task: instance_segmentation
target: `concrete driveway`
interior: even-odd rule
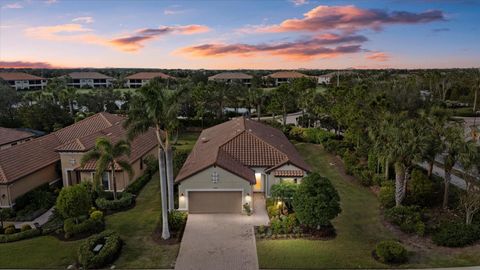
[[[221,269],[233,270],[240,269],[258,269],[258,263],[255,240],[253,229],[254,225],[268,224],[268,217],[265,210],[265,202],[262,196],[254,196],[255,213],[251,216],[236,214],[190,214],[188,218],[179,253],[176,262],[175,269],[185,270],[188,269],[210,269],[208,270]]]

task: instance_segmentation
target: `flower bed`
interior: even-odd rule
[[[99,234],[90,237],[79,247],[78,252],[78,260],[81,265],[86,269],[101,268],[112,262],[117,258],[120,253],[122,245],[122,242],[117,232],[111,231],[106,231]],[[101,250],[94,250],[98,245],[102,245]]]

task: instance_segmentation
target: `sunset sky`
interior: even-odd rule
[[[480,67],[480,0],[381,0],[345,1],[303,0],[211,1],[85,1],[63,0],[0,0],[0,67],[115,67],[232,69],[245,68],[251,69],[342,68],[425,68]]]

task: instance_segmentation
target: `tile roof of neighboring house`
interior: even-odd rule
[[[279,71],[281,72],[276,72],[266,76],[266,77],[277,78],[297,78],[306,77],[310,77],[310,76],[294,71]]]
[[[295,148],[288,140],[283,133],[279,130],[256,121],[240,117],[210,128],[206,129],[202,132],[193,149],[176,178],[177,183],[213,165],[217,165],[251,182],[255,182],[254,171],[248,167],[265,167],[269,169],[273,169],[290,163],[306,171],[311,171],[310,167],[301,157]]]
[[[168,78],[172,79],[175,78],[171,76],[161,72],[139,72],[126,77],[125,79],[138,79],[149,80],[155,78],[170,79]]]
[[[0,145],[10,144],[14,142],[24,140],[33,137],[35,137],[35,134],[28,132],[15,129],[0,127]]]
[[[20,178],[30,174],[51,164],[59,160],[59,154],[54,150],[59,146],[80,137],[86,136],[112,126],[123,119],[123,117],[103,112],[94,115],[71,125],[55,132],[49,134],[15,146],[6,149],[0,150],[0,183],[10,183],[15,181]]]
[[[113,79],[112,77],[102,74],[98,72],[73,72],[68,74],[68,76],[72,79]]]
[[[239,72],[222,72],[224,73],[219,73],[215,75],[208,77],[209,80],[214,80],[219,79],[217,80],[236,79],[251,79],[254,77],[251,75]]]
[[[279,177],[302,177],[304,176],[304,172],[301,170],[275,170],[274,172],[274,176]]]
[[[45,78],[21,72],[0,72],[0,78],[7,81],[14,80],[45,80]]]

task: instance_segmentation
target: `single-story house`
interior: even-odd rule
[[[279,71],[263,77],[265,78],[263,79],[270,80],[268,79],[273,80],[272,85],[268,85],[271,86],[275,86],[275,87],[285,83],[288,83],[295,79],[300,78],[306,77],[307,78],[311,78],[311,76],[306,75],[296,71]]]
[[[105,88],[112,87],[113,85],[114,78],[97,72],[73,72],[68,74],[69,81],[67,82],[68,86],[79,88],[86,88],[84,87],[93,88]]]
[[[179,204],[179,210],[195,213],[242,213],[244,203],[252,204],[253,193],[262,193],[269,198],[272,185],[284,181],[299,183],[311,170],[310,166],[305,162],[295,148],[281,131],[251,119],[240,117],[204,130],[200,135],[192,151],[174,181],[178,184]]]
[[[239,72],[224,72],[208,77],[208,81],[213,81],[229,83],[236,82],[240,83],[248,87],[251,86],[251,81],[253,77],[252,75],[247,74]]]
[[[37,76],[21,72],[0,72],[0,79],[3,79],[9,85],[16,90],[34,90],[43,89],[47,83],[47,79]]]
[[[90,161],[85,167],[81,167],[79,162],[83,153],[89,150],[94,145],[96,138],[101,136],[110,137],[113,142],[126,136],[126,132],[122,127],[122,122],[126,119],[122,116],[101,112],[52,133],[11,147],[0,151],[0,207],[11,207],[15,205],[15,200],[20,196],[44,184],[63,180],[64,187],[84,181],[88,181],[92,179],[95,163]],[[156,144],[155,133],[151,131],[140,136],[132,142],[132,152],[128,160],[134,169],[135,178],[139,176],[144,169],[142,161],[145,156],[152,154],[157,155],[155,150]],[[128,184],[130,179],[126,178],[124,172],[118,171],[118,189],[122,190]],[[103,183],[108,191],[111,185],[109,176],[105,176]]]
[[[319,75],[318,78],[318,84],[329,84],[331,83],[331,79],[336,76],[337,73],[333,72],[331,73],[326,74],[322,75]]]
[[[8,148],[28,141],[34,138],[36,134],[26,131],[9,128],[0,127],[0,150]]]
[[[164,73],[160,72],[139,72],[126,77],[125,79],[126,81],[125,86],[129,88],[138,88],[148,84],[148,82],[154,78],[171,79],[175,79],[175,77],[173,77]]]

